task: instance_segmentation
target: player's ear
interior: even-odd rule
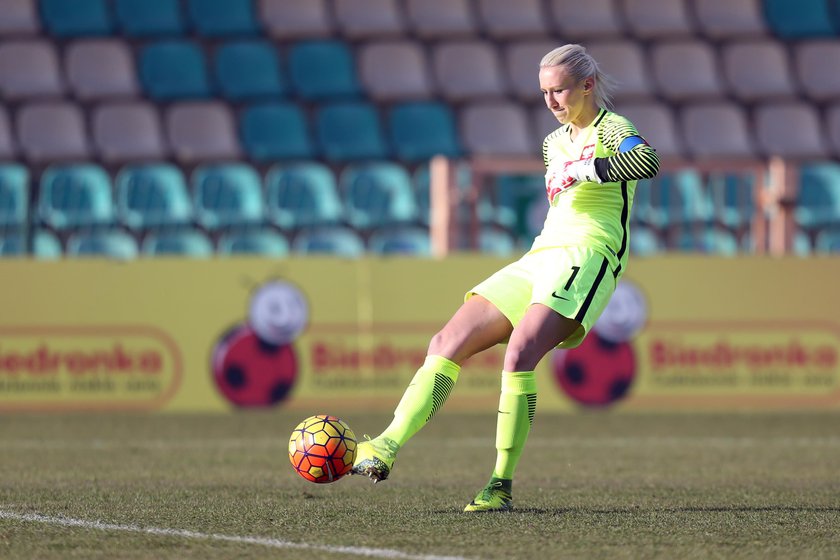
[[[583,86],[584,94],[587,94],[592,92],[594,88],[594,78],[592,77],[588,77],[583,80]]]

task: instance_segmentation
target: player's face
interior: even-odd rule
[[[561,124],[574,123],[591,102],[591,94],[594,81],[590,78],[579,81],[572,77],[564,66],[542,67],[539,73],[540,86],[546,104]]]

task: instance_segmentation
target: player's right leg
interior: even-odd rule
[[[439,333],[433,337],[429,347],[427,358],[410,383],[396,409],[392,423],[376,438],[359,443],[352,473],[369,476],[375,483],[387,478],[393,466],[398,450],[432,418],[448,397],[457,380],[462,362],[477,353],[507,339],[513,328],[510,322],[492,303],[480,296],[473,296],[465,302]]]

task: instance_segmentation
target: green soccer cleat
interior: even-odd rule
[[[505,512],[513,510],[511,488],[512,490],[512,481],[503,479],[492,478],[486,487],[480,491],[474,499],[464,509],[465,512]]]
[[[356,475],[366,475],[375,483],[387,479],[393,466],[400,447],[394,440],[384,437],[379,437],[371,440],[368,436],[364,436],[369,440],[358,443],[353,467],[350,473]]]

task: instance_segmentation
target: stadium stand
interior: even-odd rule
[[[698,166],[781,157],[799,168],[794,253],[838,251],[832,225],[840,222],[838,159],[840,152],[840,14],[836,1],[798,0],[316,0],[4,0],[0,18],[0,251],[15,256],[28,249],[35,255],[131,255],[125,235],[133,239],[135,256],[324,253],[352,256],[366,252],[428,254],[429,197],[428,161],[438,153],[451,158],[540,159],[540,141],[558,125],[542,103],[535,70],[541,56],[561,42],[582,41],[617,82],[616,110],[630,118],[665,161]],[[748,232],[761,186],[749,172],[692,172],[674,167],[637,189],[634,221],[640,230],[630,244],[640,254],[689,249],[712,251],[752,250]],[[479,203],[479,250],[507,255],[533,232],[541,206],[541,174],[519,170],[496,177]],[[396,222],[409,240],[394,251],[372,242]],[[458,178],[458,220],[467,221],[469,166]]]

